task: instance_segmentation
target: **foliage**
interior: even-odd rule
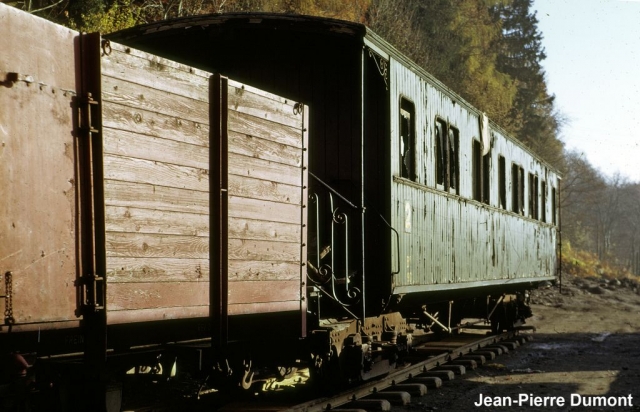
[[[141,10],[137,7],[131,4],[131,0],[116,0],[108,8],[96,7],[93,12],[86,14],[82,13],[75,19],[71,19],[68,24],[70,28],[80,31],[87,32],[95,32],[108,33],[132,27],[140,23],[140,18]]]
[[[564,242],[562,248],[562,265],[563,273],[581,277],[616,279],[631,278],[637,278],[626,266],[622,265],[612,264],[611,262],[603,261],[594,253],[585,250],[573,249],[570,242]]]
[[[500,0],[437,0],[426,2],[415,0],[406,0],[398,2],[389,0],[377,0],[372,3],[366,23],[375,31],[420,65],[471,103],[485,112],[498,123],[506,127],[511,123],[509,117],[517,91],[515,83],[509,76],[498,71],[496,65],[498,48],[494,47],[501,36],[501,25],[490,13],[489,5],[496,5]]]
[[[517,92],[509,116],[512,120],[509,130],[541,156],[557,167],[561,166],[563,147],[557,136],[561,125],[561,118],[554,109],[555,96],[548,94],[544,72],[541,63],[546,57],[542,42],[542,36],[537,27],[538,21],[535,13],[531,12],[533,0],[512,0],[507,3],[502,3],[492,7],[492,13],[502,24],[502,35],[499,40],[500,52],[497,59],[498,70],[507,75],[517,83]]]

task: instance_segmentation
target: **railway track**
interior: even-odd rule
[[[426,395],[429,388],[437,388],[469,369],[473,369],[500,355],[516,348],[530,339],[530,335],[520,333],[522,329],[497,335],[488,335],[481,329],[446,337],[441,340],[425,342],[415,346],[412,356],[406,360],[405,365],[381,379],[370,381],[329,396],[325,396],[306,401],[294,400],[286,400],[284,396],[275,396],[255,397],[257,399],[232,402],[222,407],[219,411],[230,412],[240,411],[265,412],[281,411],[294,412],[339,411],[369,411],[390,410],[391,405],[408,405],[412,398],[419,398]]]

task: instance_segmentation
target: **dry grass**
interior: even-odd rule
[[[569,243],[563,243],[562,250],[562,271],[575,276],[584,277],[615,279],[622,279],[626,278],[638,281],[640,277],[629,272],[628,268],[621,265],[600,260],[597,255],[591,252],[573,249]]]

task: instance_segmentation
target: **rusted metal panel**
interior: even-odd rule
[[[228,197],[228,211],[229,221],[228,246],[229,315],[257,312],[273,312],[285,310],[300,310],[303,293],[300,286],[303,264],[306,260],[306,250],[300,246],[305,228],[303,205],[306,200],[306,172],[305,109],[302,105],[236,82],[228,81],[228,128],[229,132],[228,149],[229,178]],[[247,188],[259,188],[253,192]]]
[[[107,306],[109,323],[202,317],[209,315],[209,254],[210,240],[209,217],[209,74],[159,57],[112,43],[101,59],[104,117],[104,153],[106,246],[107,260]]]
[[[481,115],[451,93],[392,58],[390,67],[392,154],[390,159],[393,178],[391,206],[393,226],[399,231],[401,239],[399,257],[401,271],[394,279],[394,292],[401,293],[483,285],[507,280],[511,283],[553,278],[555,271],[556,228],[547,223],[530,217],[528,196],[536,191],[525,190],[525,217],[511,213],[511,198],[508,194],[506,211],[499,207],[498,174],[498,156],[505,156],[508,170],[512,161],[521,165],[525,171],[547,182],[547,187],[556,185],[557,175],[518,143],[508,138],[495,125],[490,126],[493,135],[488,174],[491,187],[488,205],[473,200],[472,156],[473,141],[480,138]],[[435,163],[435,119],[441,119],[459,131],[459,188],[447,192],[436,182]],[[400,99],[406,99],[416,103],[414,112],[416,136],[414,152],[417,166],[415,179],[401,178],[399,156],[394,152],[400,145]],[[507,172],[506,181],[507,195],[512,189],[511,176]],[[542,206],[551,217],[549,194]],[[537,203],[543,198],[539,193]]]
[[[78,276],[76,248],[76,188],[74,123],[74,102],[77,79],[74,43],[77,33],[0,3],[0,137],[0,278],[0,295],[6,295],[7,272],[11,272],[10,278],[11,300],[0,299],[0,313],[4,314],[9,302],[14,331],[77,326],[77,299],[75,283]],[[5,314],[0,321],[0,334],[7,331]]]

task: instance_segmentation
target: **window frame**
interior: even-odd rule
[[[506,160],[504,156],[499,154],[498,157],[498,178],[499,182],[498,195],[498,206],[504,210],[507,210],[507,202],[506,179]]]
[[[400,96],[399,109],[398,149],[397,153],[399,156],[399,177],[413,181],[417,181],[416,160],[417,149],[416,134],[416,115],[415,104],[411,100],[404,96]],[[407,132],[407,140],[405,143],[404,132]],[[408,162],[406,160],[407,153],[409,156]],[[406,151],[404,145],[409,147]]]
[[[458,128],[437,115],[434,124],[434,145],[435,163],[436,187],[449,193],[459,195],[460,189],[460,132]]]

